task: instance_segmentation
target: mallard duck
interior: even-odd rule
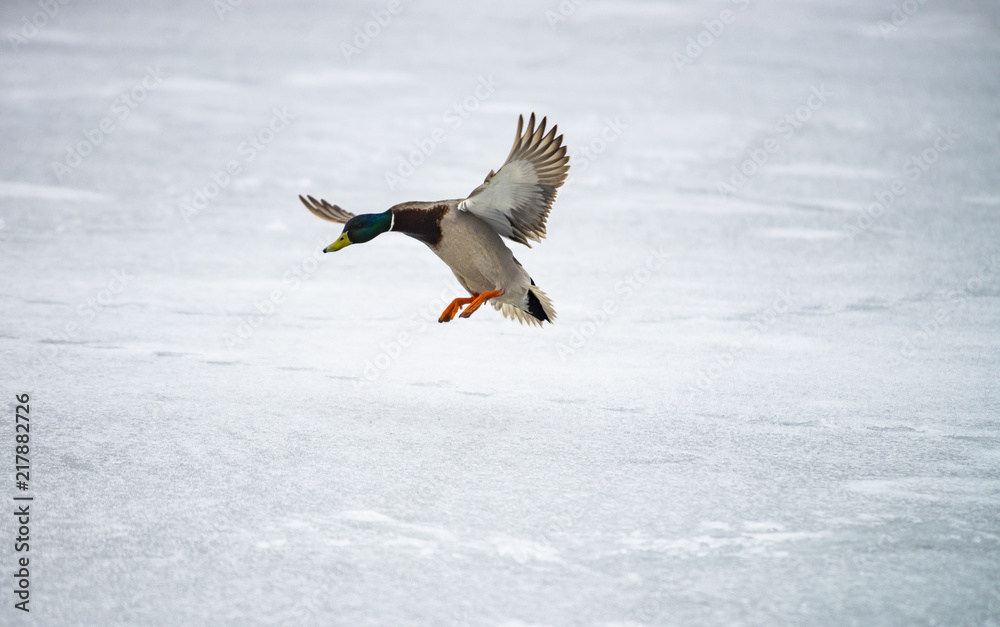
[[[533,112],[524,130],[524,117],[520,116],[513,146],[503,166],[490,174],[467,198],[429,202],[410,201],[398,204],[381,213],[355,215],[322,199],[299,196],[304,205],[315,215],[330,222],[345,224],[342,234],[324,252],[338,251],[350,245],[369,242],[379,235],[391,231],[405,234],[424,243],[449,266],[461,285],[470,293],[471,297],[453,299],[438,319],[441,323],[450,321],[465,307],[460,316],[467,319],[487,301],[509,318],[531,324],[552,323],[556,317],[551,301],[537,286],[500,237],[531,247],[528,240],[539,242],[546,234],[546,220],[559,188],[565,180],[569,169],[567,151],[555,125],[546,133],[546,118],[536,127]]]

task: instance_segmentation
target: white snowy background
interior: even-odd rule
[[[14,518],[0,515],[0,622],[57,625],[170,624],[513,625],[997,625],[1000,611],[1000,5],[989,0],[657,2],[263,2],[21,1],[0,4],[0,362],[4,512],[13,509],[15,394],[31,394],[31,614],[13,609]],[[400,201],[463,197],[504,161],[520,114],[534,111],[560,125],[574,168],[551,213],[548,240],[514,252],[555,303],[559,321],[543,329],[520,327],[487,306],[470,319],[439,326],[435,318],[459,290],[449,270],[420,243],[392,233],[332,255],[318,254],[341,231],[306,212],[296,195],[312,193],[359,213],[379,212]]]

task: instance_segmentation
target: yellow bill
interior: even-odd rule
[[[324,249],[324,253],[327,253],[337,251],[352,244],[347,232],[341,234],[339,238],[333,243],[328,246]]]

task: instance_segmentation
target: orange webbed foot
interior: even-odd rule
[[[456,298],[449,304],[439,318],[439,323],[450,322],[461,307],[467,305],[475,300],[479,295],[478,294],[471,298]]]
[[[472,299],[467,309],[461,313],[460,317],[465,318],[469,317],[484,303],[493,298],[499,297],[505,294],[505,290],[490,290],[477,295]]]

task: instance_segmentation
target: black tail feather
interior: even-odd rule
[[[528,305],[527,312],[536,319],[543,322],[551,322],[544,309],[540,301],[530,288],[527,294],[527,303]],[[534,285],[533,280],[531,285]]]

